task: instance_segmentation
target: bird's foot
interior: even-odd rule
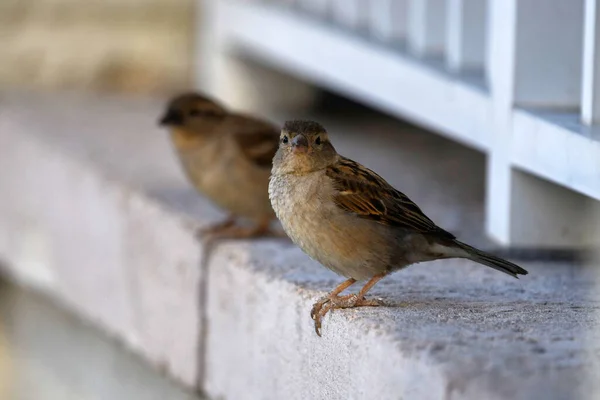
[[[246,239],[251,238],[264,237],[268,232],[268,231],[259,226],[248,227],[238,226],[233,226],[212,235],[213,238],[226,239]]]
[[[337,309],[351,308],[367,306],[375,307],[385,305],[382,301],[374,299],[366,299],[356,294],[351,294],[344,296],[326,296],[322,298],[313,305],[311,312],[311,317],[314,321],[315,326],[315,330],[318,336],[321,336],[321,329],[322,319],[330,310]]]
[[[201,228],[196,231],[196,238],[200,240],[208,236],[218,235],[219,233],[227,230],[231,228],[235,225],[235,219],[232,215],[223,221],[204,228]]]
[[[235,219],[229,219],[221,223],[198,232],[197,237],[199,238],[220,239],[246,239],[264,237],[283,238],[287,238],[284,232],[271,229],[268,222],[256,224],[256,225],[248,227],[235,225]]]

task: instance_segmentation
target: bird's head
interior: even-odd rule
[[[332,164],[337,160],[337,153],[330,141],[326,130],[323,126],[313,121],[294,120],[285,122],[280,135],[280,140],[279,147],[273,161],[273,172],[282,174],[291,173],[305,173],[323,169]]]
[[[196,93],[187,93],[176,97],[171,100],[168,105],[165,112],[159,121],[160,125],[172,128],[185,130],[191,132],[201,133],[210,131],[211,126],[218,124],[227,114],[227,110],[217,102],[209,98]]]

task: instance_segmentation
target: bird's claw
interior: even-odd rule
[[[364,297],[360,298],[356,293],[344,296],[327,296],[320,299],[313,306],[311,310],[311,318],[314,320],[315,330],[318,336],[321,337],[321,333],[322,319],[330,310],[348,308],[367,306],[375,307],[385,305],[382,301],[375,299],[365,299]]]
[[[326,296],[321,298],[314,304],[311,310],[311,318],[312,320],[316,320],[318,313],[319,313],[323,306],[331,300],[331,296]]]

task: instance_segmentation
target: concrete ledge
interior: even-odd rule
[[[228,398],[277,398],[280,393],[294,393],[293,398],[432,398],[514,399],[575,398],[588,379],[584,372],[594,365],[586,358],[589,335],[599,321],[591,313],[598,303],[588,298],[589,280],[594,277],[593,271],[570,273],[566,266],[528,265],[534,277],[526,282],[506,279],[492,271],[458,261],[437,262],[408,269],[387,279],[373,289],[373,293],[391,306],[386,308],[335,312],[324,322],[323,338],[316,337],[308,312],[316,296],[328,290],[340,279],[309,260],[296,248],[285,249],[269,243],[250,245],[230,244],[219,248],[213,256],[209,274],[207,368],[207,387],[209,392]]]
[[[195,227],[214,221],[221,214],[192,191],[182,178],[165,137],[154,125],[163,102],[145,99],[106,98],[75,95],[47,96],[12,93],[0,98],[0,190],[4,195],[0,207],[0,256],[8,265],[8,272],[18,281],[45,291],[72,310],[117,337],[156,366],[189,387],[199,388],[215,398],[270,398],[479,399],[563,399],[588,394],[598,378],[598,294],[595,288],[596,270],[566,265],[527,264],[531,274],[519,281],[467,262],[449,261],[419,265],[390,277],[374,288],[373,295],[383,298],[391,307],[333,312],[324,322],[323,338],[316,337],[309,315],[311,303],[341,280],[314,262],[291,244],[269,241],[221,243],[209,251],[192,237]],[[340,119],[331,115],[318,117],[329,125],[340,151],[369,165],[408,193],[439,223],[477,245],[489,245],[482,235],[483,157],[449,142],[373,115]],[[369,137],[359,134],[369,129]]]
[[[36,106],[17,99],[10,106],[4,103],[0,129],[1,141],[0,190],[5,195],[0,207],[0,253],[17,279],[45,290],[79,314],[96,323],[188,385],[195,384],[198,367],[197,347],[200,328],[199,315],[199,292],[201,248],[193,237],[194,222],[188,217],[167,210],[164,204],[139,189],[143,183],[128,168],[128,160],[139,158],[127,132],[132,123],[120,125],[118,120],[104,127],[81,114],[94,109],[106,118],[111,118],[112,110],[98,110],[75,95],[55,103],[49,97]],[[150,174],[156,186],[146,186],[147,191],[163,188],[160,175]],[[169,161],[168,146],[162,159]],[[120,150],[131,153],[127,158]],[[116,110],[120,106],[111,101]],[[151,149],[144,145],[144,152]]]

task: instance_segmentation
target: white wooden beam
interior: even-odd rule
[[[487,1],[477,0],[448,0],[447,11],[447,27],[446,42],[447,40],[446,56],[447,66],[451,71],[455,72],[482,68],[485,60],[486,55],[485,51],[487,31]]]
[[[408,7],[408,37],[407,35],[409,50],[415,55],[421,57],[431,55],[438,55],[443,53],[445,45],[446,0],[409,0]]]
[[[531,107],[570,108],[578,108],[581,100],[581,79],[583,44],[582,28],[583,24],[584,0],[528,0],[517,2],[517,13],[516,40],[515,101],[517,105]]]
[[[512,123],[512,164],[523,170],[534,173],[539,176],[590,197],[600,200],[600,142],[588,136],[589,129],[578,124],[578,114],[562,114],[549,113],[542,116],[538,113],[517,109],[513,112]]]
[[[582,86],[582,97],[581,114],[582,122],[587,125],[596,124],[600,122],[600,11],[598,8],[597,0],[585,0],[585,7],[584,38],[583,63]]]
[[[600,241],[599,231],[595,226],[595,217],[600,209],[600,203],[588,197],[527,173],[515,170],[512,177],[512,197],[511,242],[524,246],[559,247],[596,247]]]

